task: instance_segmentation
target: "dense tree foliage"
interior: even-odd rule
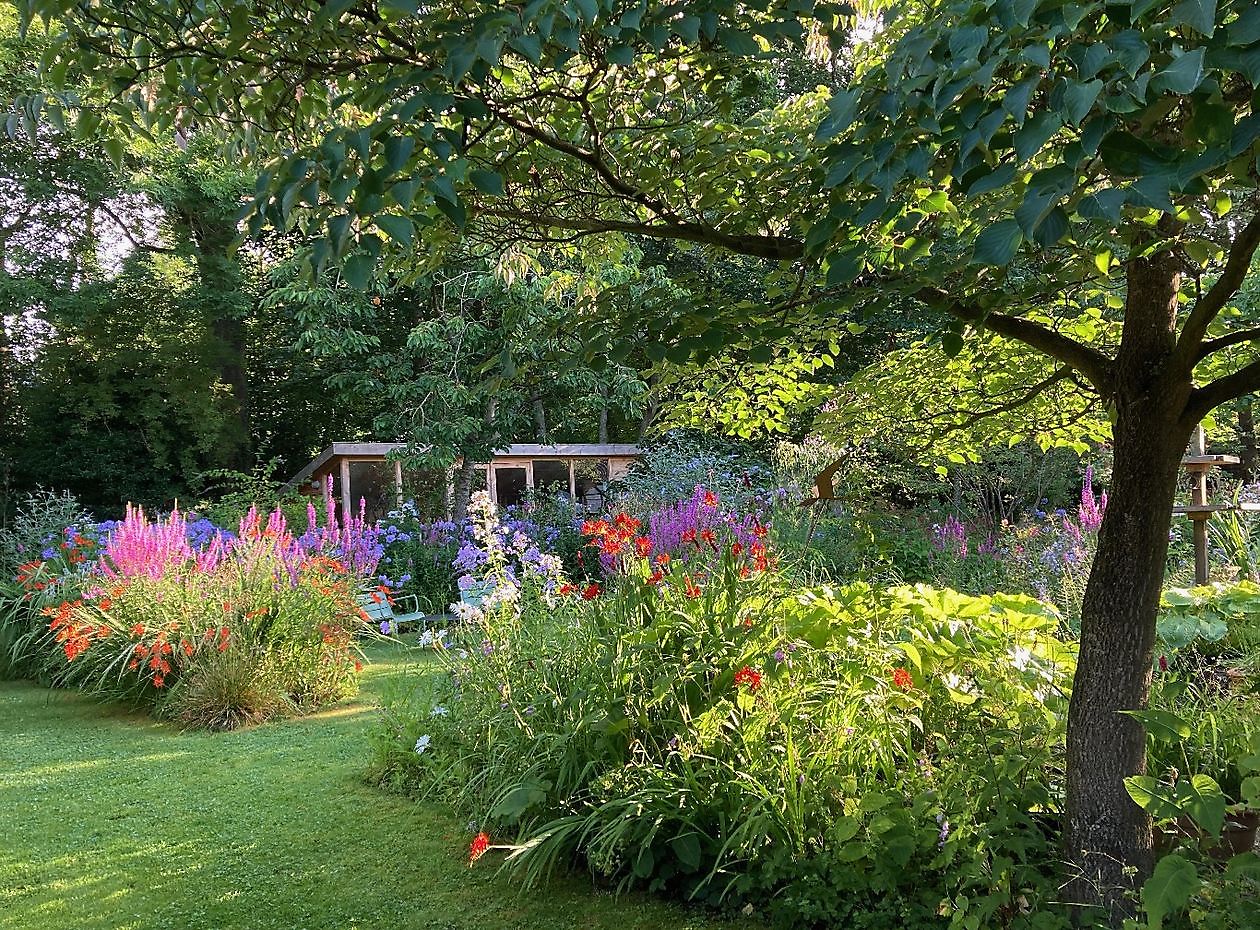
[[[459,246],[492,253],[613,235],[665,239],[742,255],[761,270],[756,302],[694,300],[645,349],[652,358],[717,357],[742,346],[757,365],[804,347],[809,354],[843,322],[836,309],[910,300],[965,370],[943,368],[961,391],[1002,413],[1028,402],[1075,411],[1092,401],[1108,411],[1115,452],[1113,491],[1084,605],[1081,651],[1069,731],[1069,848],[1073,897],[1124,913],[1128,888],[1151,868],[1150,819],[1127,798],[1122,779],[1143,770],[1143,727],[1122,712],[1146,703],[1154,630],[1179,459],[1194,425],[1216,406],[1260,388],[1255,326],[1239,296],[1260,239],[1254,194],[1260,138],[1260,9],[1242,0],[1085,0],[944,0],[914,5],[857,48],[846,44],[847,6],[806,0],[533,0],[525,4],[377,2],[219,3],[212,17],[175,0],[101,3],[25,0],[27,18],[58,18],[68,29],[43,62],[51,81],[82,67],[111,102],[103,111],[48,96],[26,100],[27,116],[76,121],[81,135],[117,148],[115,126],[142,133],[219,131],[237,149],[265,160],[249,228],[307,229],[315,269],[341,258],[348,282],[364,287],[379,259],[410,267],[418,244],[437,257]],[[993,354],[992,336],[1023,346],[999,361],[996,382],[965,362]],[[1098,436],[1098,419],[1058,423],[1067,442]],[[931,373],[912,353],[891,372]]]

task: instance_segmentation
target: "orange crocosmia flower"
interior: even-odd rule
[[[657,555],[655,559],[656,563],[661,566],[669,564],[671,560],[671,556],[667,553],[663,552]]]
[[[163,676],[159,674],[154,677],[153,681],[154,685],[158,688],[163,688],[165,684],[165,680]]]
[[[897,668],[892,673],[892,681],[895,686],[903,689],[908,690],[913,688],[913,679],[907,669],[903,668]]]
[[[484,832],[479,832],[470,844],[469,857],[469,866],[486,854],[490,847],[490,837]]]
[[[137,623],[132,627],[130,631],[133,636],[143,636],[145,632],[145,627],[141,624]]]

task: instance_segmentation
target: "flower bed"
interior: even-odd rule
[[[971,597],[925,588],[873,589],[865,585],[795,591],[777,570],[762,525],[722,511],[717,499],[700,494],[698,517],[671,538],[623,513],[587,526],[609,573],[593,590],[565,583],[534,598],[520,590],[479,610],[465,636],[430,638],[445,673],[390,701],[379,740],[379,776],[444,796],[473,821],[472,860],[504,848],[528,879],[576,861],[621,885],[637,884],[774,915],[790,925],[1002,926],[1023,920],[1054,892],[1053,864],[1061,782],[1061,743],[1074,650],[1055,636],[1060,621],[1053,609],[1024,596]]]
[[[19,672],[47,682],[152,707],[157,714],[210,729],[227,729],[280,714],[306,711],[343,699],[356,691],[359,665],[352,634],[365,624],[356,598],[363,579],[372,575],[380,552],[375,530],[354,517],[338,523],[331,507],[322,526],[311,508],[306,533],[294,535],[278,510],[265,519],[251,509],[234,534],[216,530],[177,512],[158,522],[131,508],[122,522],[66,533],[67,544],[49,557],[23,562],[16,577],[19,609],[8,623],[22,629],[9,652]]]

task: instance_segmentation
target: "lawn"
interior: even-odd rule
[[[359,699],[315,716],[226,734],[185,733],[144,716],[102,706],[81,695],[13,682],[0,683],[0,923],[2,930],[262,928],[462,928],[566,928],[717,927],[701,915],[637,896],[613,897],[577,877],[525,892],[488,857],[471,869],[465,864],[469,835],[447,810],[383,792],[362,782],[368,748],[363,734],[373,717],[375,697],[390,677],[400,673],[405,658],[400,650],[384,647],[374,650]]]

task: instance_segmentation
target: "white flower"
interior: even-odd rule
[[[1023,647],[1018,647],[1012,651],[1012,663],[1016,669],[1022,671],[1028,668],[1033,659],[1033,655],[1031,651]]]
[[[443,717],[448,715],[450,711],[444,706],[438,705],[433,707],[430,713],[430,716],[435,717]]]
[[[418,755],[422,755],[429,747],[431,740],[430,735],[426,734],[419,737],[416,742],[414,747],[415,751]]]

